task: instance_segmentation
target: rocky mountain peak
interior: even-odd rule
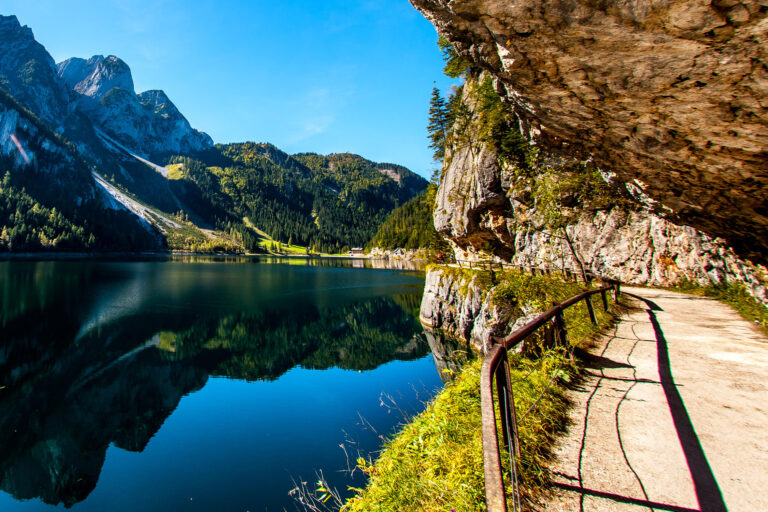
[[[162,153],[176,153],[185,154],[198,152],[214,145],[209,136],[192,128],[187,120],[162,90],[152,90],[136,95],[130,67],[117,56],[96,55],[86,60],[82,58],[71,58],[57,64],[58,76],[79,99],[79,105],[98,128],[133,151],[144,156]]]
[[[86,59],[74,57],[57,64],[57,73],[62,80],[72,89],[80,82],[93,72],[96,66],[105,57],[99,55]]]
[[[79,94],[98,100],[102,98],[114,88],[119,88],[134,94],[134,85],[130,68],[125,62],[115,56],[111,55],[106,58],[100,55],[96,55],[87,60],[79,58],[72,58],[62,62],[57,65],[59,75],[66,83],[70,87]]]
[[[172,101],[167,96],[163,90],[149,90],[139,94],[138,96],[139,100],[144,107],[152,111],[154,114],[159,115],[165,118],[175,118],[182,117],[180,112]]]
[[[51,122],[56,126],[67,114],[68,91],[57,79],[55,62],[42,45],[35,40],[31,29],[20,24],[16,16],[0,16],[0,86],[46,121]]]
[[[3,16],[5,15],[0,15],[0,35],[4,36],[6,35],[15,33],[25,38],[34,40],[34,36],[30,27],[26,26],[22,26],[15,15]]]

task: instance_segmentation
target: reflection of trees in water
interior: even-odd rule
[[[393,295],[392,298],[404,311],[410,313],[415,319],[419,319],[421,306],[422,296],[421,289],[419,293],[402,293]]]
[[[21,315],[36,309],[43,309],[55,302],[65,305],[71,301],[62,301],[61,290],[69,290],[72,296],[80,292],[91,278],[90,273],[85,272],[71,273],[63,272],[56,268],[55,262],[34,262],[34,272],[26,271],[19,271],[20,268],[27,269],[32,265],[28,262],[18,262],[10,261],[0,266],[0,319],[0,328]]]
[[[423,260],[412,260],[396,258],[359,258],[313,257],[249,256],[227,255],[171,255],[166,258],[170,261],[192,263],[196,262],[273,264],[275,263],[315,267],[343,267],[417,271],[424,271],[428,263]]]
[[[249,380],[275,379],[296,365],[319,369],[334,367],[366,371],[394,359],[408,360],[426,356],[430,349],[423,337],[414,335],[421,329],[410,310],[418,298],[383,297],[325,309],[305,305],[292,311],[262,311],[196,318],[148,312],[119,318],[74,341],[79,329],[77,318],[84,317],[60,308],[56,313],[43,307],[51,302],[31,300],[26,311],[16,311],[2,323],[3,344],[0,350],[3,388],[0,392],[0,432],[9,433],[0,439],[0,487],[20,500],[39,497],[45,502],[70,506],[86,498],[95,487],[110,443],[130,451],[142,451],[184,395],[203,387],[211,374]]]
[[[275,379],[298,364],[308,368],[323,369],[333,367],[356,370],[368,370],[395,359],[406,360],[422,357],[429,353],[428,345],[414,335],[420,328],[413,316],[404,310],[391,298],[385,297],[355,303],[346,306],[326,309],[306,308],[294,310],[290,314],[261,311],[254,313],[232,315],[206,322],[201,322],[187,330],[174,333],[164,332],[159,335],[159,346],[166,360],[179,360],[199,357],[207,352],[219,354],[210,374],[249,380]]]
[[[460,370],[462,366],[475,357],[475,354],[467,344],[439,330],[425,328],[423,335],[428,343],[434,359],[435,365],[442,381],[446,383],[453,380]]]

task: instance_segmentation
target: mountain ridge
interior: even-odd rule
[[[120,57],[96,55],[86,59],[74,57],[56,64],[28,27],[22,27],[15,16],[0,16],[0,89],[7,90],[13,110],[30,113],[49,139],[80,159],[81,178],[94,195],[102,195],[102,212],[120,211],[134,215],[133,225],[127,232],[139,231],[156,239],[157,249],[220,251],[271,251],[278,242],[302,242],[305,251],[337,252],[348,245],[364,246],[388,213],[426,187],[426,180],[402,166],[373,162],[358,155],[342,153],[325,156],[307,153],[290,155],[271,144],[241,143],[215,146],[211,138],[191,125],[164,91],[155,89],[136,94],[130,68]],[[17,124],[8,122],[1,135],[6,158],[2,162],[17,183],[25,182],[29,166],[9,138]],[[69,210],[78,195],[65,188],[55,198],[36,188],[38,196],[24,196],[25,206],[40,203],[40,208]],[[47,250],[53,247],[39,234],[49,227],[38,226],[26,235],[24,243],[0,240],[0,250]],[[53,182],[68,166],[48,159],[43,166],[34,169]],[[0,224],[13,230],[17,212],[10,210]],[[74,249],[105,248],[97,239]],[[99,226],[98,218],[80,220]],[[103,215],[93,210],[88,215]]]
[[[188,121],[162,90],[151,90],[136,94],[130,67],[121,59],[113,55],[107,56],[96,55],[88,59],[73,57],[57,64],[57,74],[74,94],[80,107],[98,127],[144,157],[160,154],[179,153],[187,154],[200,152],[214,145],[210,136],[191,127]]]

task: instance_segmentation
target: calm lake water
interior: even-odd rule
[[[330,482],[342,490],[365,482],[340,471],[361,452],[371,454],[402,420],[402,414],[381,405],[382,395],[394,397],[399,408],[413,414],[442,385],[429,343],[416,318],[424,282],[421,274],[402,271],[272,264],[250,260],[228,263],[193,259],[183,262],[96,262],[92,261],[0,262],[0,512],[33,511],[67,507],[79,511],[262,511],[295,510],[288,493],[295,478],[315,482],[315,470],[322,470]]]

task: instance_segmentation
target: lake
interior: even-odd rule
[[[300,479],[313,483],[318,470],[345,495],[347,486],[365,484],[359,472],[348,474],[358,456],[374,453],[403,420],[403,413],[416,414],[443,383],[430,348],[437,342],[422,331],[417,319],[424,275],[416,272],[352,268],[348,262],[333,266],[287,265],[238,258],[224,264],[213,258],[188,258],[184,261],[0,261],[0,508],[3,512],[48,510],[67,507],[77,511],[191,510],[255,511],[295,510],[289,492]]]

